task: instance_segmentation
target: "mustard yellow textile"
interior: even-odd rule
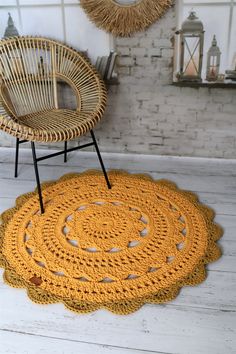
[[[216,241],[221,235],[221,228],[213,222],[214,213],[208,208],[199,203],[197,196],[192,193],[179,190],[173,183],[164,180],[154,181],[146,175],[133,175],[118,171],[112,171],[108,174],[112,184],[112,189],[108,190],[103,177],[98,171],[89,171],[79,174],[68,174],[56,182],[43,184],[43,197],[46,208],[44,216],[40,214],[37,192],[29,193],[18,198],[15,207],[2,214],[2,224],[0,228],[0,265],[5,268],[4,279],[10,286],[27,288],[28,296],[35,302],[42,304],[61,302],[68,308],[79,313],[83,313],[105,308],[117,314],[127,314],[136,310],[146,303],[161,303],[169,301],[176,297],[181,287],[201,283],[205,278],[205,265],[219,258],[220,254]]]

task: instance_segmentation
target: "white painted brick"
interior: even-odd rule
[[[129,66],[122,66],[124,67],[120,67],[119,70],[119,75],[130,75],[131,73],[131,67]]]
[[[142,47],[138,47],[136,48],[131,48],[131,55],[136,56],[138,56],[143,57],[147,55],[147,49]]]
[[[214,91],[215,90],[211,90],[212,97],[213,97],[212,101],[215,103],[222,103],[226,104],[227,103],[231,103],[232,101],[232,90],[228,90],[226,88],[223,92],[225,93],[223,95],[222,92],[220,92],[216,94]]]
[[[135,95],[137,101],[142,100],[142,101],[147,100],[149,101],[152,95],[152,93],[151,92],[147,92],[146,90],[146,93],[143,89],[143,91]]]
[[[134,64],[134,58],[128,57],[119,57],[119,61],[118,61],[120,66],[133,66]]]
[[[166,114],[170,113],[173,113],[173,109],[174,107],[170,105],[160,105],[159,110],[160,113],[168,113]]]
[[[161,51],[162,57],[165,58],[172,58],[174,54],[173,48],[163,48]]]
[[[236,108],[235,104],[231,103],[223,103],[221,106],[224,113],[229,113],[236,114]]]
[[[156,48],[170,48],[172,47],[171,42],[169,38],[166,39],[162,38],[157,38],[153,40],[153,46]]]
[[[154,46],[154,40],[151,38],[145,37],[141,37],[143,38],[140,38],[139,44],[140,46],[145,48],[149,50],[151,48]]]
[[[117,47],[127,46],[132,47],[138,46],[139,42],[139,38],[134,36],[129,38],[125,38],[117,37],[116,39],[116,43]]]
[[[118,52],[119,55],[122,56],[129,56],[131,51],[131,48],[129,47],[122,47],[121,49],[117,48]]]
[[[161,57],[162,55],[161,49],[159,48],[152,48],[148,49],[148,55],[152,57]]]
[[[136,64],[140,66],[144,66],[146,67],[150,65],[151,61],[149,57],[137,57],[136,62]],[[144,75],[145,77],[145,74]]]

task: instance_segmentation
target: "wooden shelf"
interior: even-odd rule
[[[232,89],[236,89],[236,80],[234,83],[233,81],[225,82],[184,82],[180,81],[182,82],[173,82],[172,84],[173,86],[182,87],[186,87],[197,88],[201,87],[212,88],[217,88]]]
[[[108,86],[120,85],[119,84],[118,78],[113,78],[115,79],[105,80],[105,84]]]

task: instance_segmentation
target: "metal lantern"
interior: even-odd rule
[[[219,47],[217,46],[217,42],[215,34],[213,37],[212,44],[212,45],[209,49],[207,55],[207,70],[206,77],[207,81],[216,81],[218,77],[219,73],[220,63],[221,53]]]
[[[203,23],[199,20],[194,11],[191,11],[187,19],[183,22],[181,30],[180,30],[175,33],[180,35],[181,48],[180,53],[180,70],[178,76],[179,81],[192,81],[201,82],[202,80],[201,76],[202,70],[203,49],[204,41],[204,32]]]
[[[19,35],[18,31],[14,24],[13,20],[10,13],[8,13],[8,23],[6,29],[5,28],[4,38],[16,36],[20,36]]]
[[[12,51],[11,56],[11,71],[15,73],[19,72],[23,73],[24,71],[24,67],[22,59],[20,54],[15,51]],[[8,13],[8,17],[7,26],[4,33],[4,37],[2,38],[6,38],[6,39],[10,37],[19,36],[19,33],[17,29],[14,24],[14,22],[10,13]]]

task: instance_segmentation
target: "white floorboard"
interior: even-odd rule
[[[111,346],[99,344],[90,343],[86,342],[79,342],[75,340],[60,339],[46,336],[37,336],[24,333],[19,333],[6,331],[1,334],[1,340],[0,349],[5,347],[4,353],[15,354],[21,353],[22,354],[26,354],[30,353],[35,354],[42,354],[46,353],[55,354],[72,354],[76,353],[81,354],[121,354],[141,354],[139,353],[149,354],[156,353],[165,354],[167,353],[126,348],[117,346]]]
[[[222,258],[208,266],[208,276],[205,282],[196,287],[185,287],[174,301],[165,305],[146,305],[136,313],[128,316],[118,316],[102,310],[86,315],[79,315],[71,313],[60,304],[42,306],[31,303],[23,289],[12,289],[0,280],[0,354],[37,354],[41,353],[52,354],[88,354],[92,353],[105,354],[110,353],[119,354],[152,353],[175,354],[236,354],[236,205],[236,160],[208,159],[111,154],[103,154],[106,165],[109,169],[123,169],[135,173],[150,173],[155,179],[165,178],[176,182],[179,187],[197,192],[200,200],[214,209],[216,213],[216,220],[225,230],[223,238],[219,241],[223,252]],[[34,173],[31,161],[31,152],[25,148],[20,151],[19,179],[15,180],[13,174],[14,150],[1,148],[0,153],[0,212],[12,207],[17,196],[35,188]],[[40,162],[40,173],[42,181],[55,179],[68,172],[79,172],[86,169],[99,167],[94,153],[71,153],[67,164],[63,164],[62,156]],[[46,152],[42,150],[40,155]]]

